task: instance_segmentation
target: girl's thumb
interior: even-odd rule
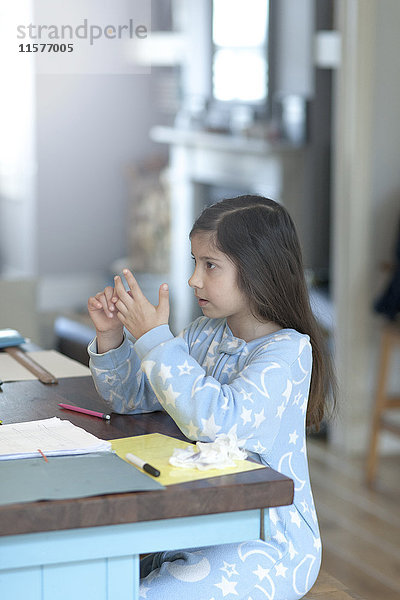
[[[168,319],[169,313],[169,294],[168,285],[165,283],[160,286],[159,293],[159,309],[164,313],[165,313],[166,318]]]

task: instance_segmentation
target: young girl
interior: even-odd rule
[[[222,201],[205,209],[195,223],[190,234],[195,269],[189,281],[203,313],[176,338],[168,328],[168,285],[161,284],[158,307],[149,303],[129,270],[123,271],[130,290],[126,292],[120,277],[115,277],[115,285],[89,299],[88,306],[97,334],[89,349],[92,373],[98,391],[115,412],[132,414],[160,410],[166,410],[190,440],[213,441],[217,434],[233,432],[252,456],[293,479],[295,488],[294,505],[270,509],[270,535],[268,539],[196,549],[157,553],[146,557],[141,564],[141,596],[151,600],[211,600],[228,597],[243,599],[296,600],[306,594],[316,579],[321,561],[321,543],[308,472],[305,437],[306,426],[318,426],[324,414],[324,405],[329,391],[333,389],[333,378],[329,360],[324,352],[321,335],[311,311],[304,278],[300,247],[293,223],[286,210],[274,201],[258,196],[243,196]],[[123,326],[137,339],[134,344],[124,336]]]

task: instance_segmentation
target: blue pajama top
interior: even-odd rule
[[[265,597],[276,600],[290,600],[300,598],[310,589],[318,574],[321,558],[321,541],[309,478],[306,449],[305,422],[312,365],[312,352],[309,337],[291,329],[285,329],[248,342],[234,337],[225,319],[198,318],[176,338],[167,325],[158,326],[145,334],[134,343],[125,338],[121,346],[102,355],[98,354],[95,339],[89,346],[90,366],[97,390],[114,412],[132,414],[162,410],[167,411],[187,438],[198,441],[213,441],[218,433],[236,433],[241,446],[263,463],[290,477],[294,482],[294,505],[270,509],[270,537],[263,543],[264,566],[259,568],[255,562],[240,576],[255,584],[248,589],[265,586]],[[238,561],[245,562],[247,544],[237,546]],[[233,588],[221,583],[237,599],[239,588]],[[218,587],[214,587],[213,597],[217,598]],[[203,591],[199,598],[208,597]],[[222,579],[229,582],[225,574]]]

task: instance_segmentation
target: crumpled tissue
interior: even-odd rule
[[[210,469],[223,469],[229,467],[235,466],[234,460],[243,460],[247,458],[247,452],[239,448],[237,436],[233,434],[218,434],[214,442],[197,442],[195,446],[190,445],[183,449],[174,449],[173,453],[169,460],[170,464],[177,467],[196,469],[202,471]]]

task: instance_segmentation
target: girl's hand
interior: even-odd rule
[[[114,303],[118,300],[113,287],[109,286],[102,291],[98,293],[94,296],[89,298],[88,303],[88,312],[96,328],[97,346],[99,353],[103,353],[111,349],[116,348],[123,342],[123,326],[117,316]]]
[[[135,339],[139,338],[150,330],[162,324],[168,324],[169,312],[169,296],[167,284],[161,284],[159,292],[159,302],[158,306],[152,305],[144,295],[132,273],[128,269],[124,269],[123,272],[129,287],[129,291],[126,291],[121,279],[119,276],[115,276],[115,290],[118,300],[114,303],[117,310],[117,317]]]

